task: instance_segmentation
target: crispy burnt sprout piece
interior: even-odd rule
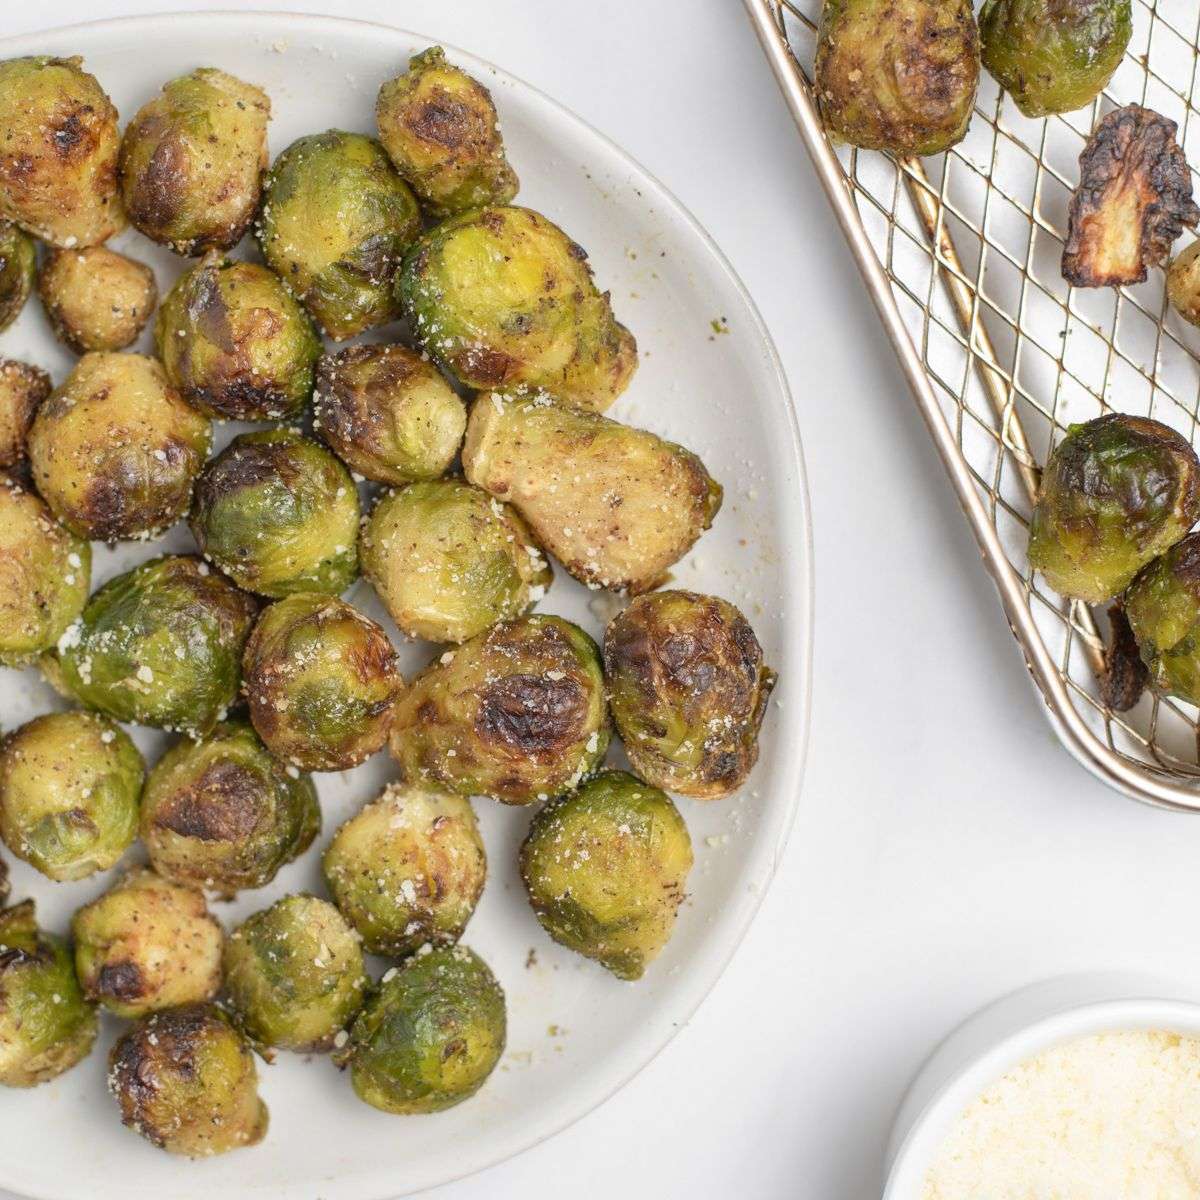
[[[1109,609],[1110,639],[1104,655],[1104,667],[1100,682],[1101,697],[1104,703],[1115,712],[1127,712],[1137,704],[1150,682],[1149,671],[1141,656],[1135,635],[1122,605],[1114,604]]]
[[[78,355],[93,351],[118,351],[135,341],[149,320],[157,301],[157,286],[151,268],[101,245],[71,250],[51,250],[44,259],[38,278],[39,295],[49,321],[58,339]]]
[[[1200,705],[1200,535],[1193,532],[1146,566],[1137,576],[1124,597],[1125,612],[1154,689]]]
[[[49,375],[40,368],[17,360],[0,359],[0,469],[13,467],[25,459],[27,435],[38,407],[53,390]]]
[[[1195,229],[1200,219],[1200,208],[1193,202],[1191,174],[1183,153],[1175,140],[1176,123],[1149,109],[1133,104],[1110,112],[1094,130],[1079,158],[1081,180],[1070,202],[1067,239],[1063,250],[1062,273],[1067,282],[1078,287],[1116,287],[1145,281],[1150,266],[1163,263],[1184,227]]]
[[[9,327],[21,313],[33,289],[36,276],[36,245],[33,239],[11,222],[0,219],[0,331]]]
[[[1099,604],[1123,592],[1141,568],[1183,538],[1200,516],[1200,462],[1186,439],[1155,420],[1111,413],[1082,425],[1073,425],[1051,455],[1043,473],[1040,494],[1030,523],[1029,562],[1060,595]]]

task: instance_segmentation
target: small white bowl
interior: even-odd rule
[[[897,1112],[887,1154],[889,1175],[882,1200],[919,1200],[925,1177],[940,1147],[965,1107],[983,1090],[1020,1063],[1058,1045],[1100,1032],[1119,1030],[1162,1030],[1200,1036],[1200,1001],[1169,995],[1178,989],[1157,979],[1135,975],[1091,974],[1060,978],[1031,986],[1002,998],[968,1018],[937,1047],[918,1073]]]

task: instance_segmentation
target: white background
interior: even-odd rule
[[[257,0],[243,8],[302,9],[380,20],[460,44],[548,92],[609,135],[667,184],[713,233],[756,298],[783,356],[798,406],[812,489],[817,569],[816,673],[810,761],[800,815],[782,870],[736,960],[693,1021],[641,1076],[600,1110],[551,1142],[483,1175],[432,1193],[436,1200],[738,1197],[822,1200],[879,1196],[891,1116],[912,1073],[937,1040],[975,1007],[1023,983],[1077,969],[1144,969],[1200,991],[1200,820],[1145,810],[1096,784],[1060,750],[1045,722],[956,508],[737,0]],[[0,13],[0,35],[98,17],[205,7],[168,0],[8,0]]]

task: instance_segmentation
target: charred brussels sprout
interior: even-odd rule
[[[226,260],[214,255],[180,277],[162,305],[156,324],[156,344],[168,376],[186,400],[208,416],[248,421],[271,420],[295,416],[312,395],[315,362],[321,354],[321,343],[308,316],[275,273],[258,264]]]
[[[254,728],[274,755],[305,770],[340,771],[356,766],[385,745],[395,703],[403,685],[392,643],[381,627],[344,602],[326,595],[300,593],[274,603],[263,612],[247,644],[244,660],[245,687]]]
[[[0,332],[12,324],[20,314],[33,289],[36,273],[36,246],[34,240],[27,235],[11,222],[0,220]]]
[[[438,218],[486,204],[508,204],[518,191],[518,180],[506,158],[496,109],[489,91],[475,79],[446,60],[444,49],[435,46],[410,59],[408,72],[383,84],[377,97],[376,116],[381,141],[400,175],[409,183],[427,211]]]
[[[12,467],[25,458],[27,435],[37,408],[52,390],[50,378],[46,372],[32,365],[14,360],[0,359],[0,468]]]
[[[98,714],[74,711],[43,715],[18,728],[0,744],[0,836],[11,851],[51,879],[61,881],[78,880],[114,866],[132,842],[137,833],[139,800],[145,776],[143,758],[131,740],[116,724]]]
[[[349,1023],[361,1007],[368,982],[358,937],[335,907],[327,902],[308,895],[291,895],[252,916],[230,935],[225,952],[226,991],[237,1022],[250,1039],[259,1045],[302,1052],[330,1050],[338,1032]]]
[[[361,566],[401,631],[431,641],[460,643],[487,629],[497,621],[524,615],[544,594],[552,579],[552,570],[518,514],[479,489],[456,479],[412,484],[380,498],[363,528],[360,541]]]
[[[375,800],[339,828],[324,855],[322,865],[326,882],[340,911],[352,922],[370,953],[400,958],[413,953],[426,943],[441,945],[456,943],[474,911],[486,880],[486,851],[468,798],[429,787],[392,784]]]
[[[167,528],[187,512],[193,483],[211,447],[211,423],[181,400],[156,360],[137,354],[96,352],[83,356],[65,382],[39,408],[29,431],[28,452],[36,487],[58,519],[81,536],[105,541],[149,537]]]
[[[1149,669],[1151,682],[1158,689],[1194,704],[1200,704],[1200,534],[1192,533],[1140,571],[1125,595],[1125,611],[1143,660]]]
[[[81,354],[91,351],[118,351],[130,345],[146,325],[157,301],[157,289],[153,272],[143,264],[102,246],[70,250],[51,250],[44,261],[38,279],[39,294],[51,325],[58,338],[74,352]]]
[[[210,730],[236,700],[240,683],[240,659],[257,605],[197,559],[183,555],[153,559],[108,582],[92,596],[78,622],[70,626],[59,640],[56,653],[43,659],[44,668],[53,685],[82,703],[119,719],[198,735]]]
[[[1030,525],[1029,562],[1059,594],[1097,604],[1122,592],[1142,567],[1182,539],[1200,516],[1200,463],[1190,445],[1178,434],[1158,421],[1111,413],[1082,425],[1073,425],[1052,454],[1043,473],[1041,491]]]
[[[346,464],[371,480],[392,484],[438,478],[448,469],[458,451],[466,425],[466,407],[435,367],[415,352],[400,344],[358,345],[322,359],[318,369],[314,407],[315,425],[323,438]]]
[[[502,988],[483,960],[465,947],[457,946],[421,953],[389,971],[352,1026],[349,1045],[339,1059],[349,1063],[353,1090],[366,1103],[385,1112],[400,1114],[426,1114],[448,1109],[477,1093],[498,1062],[506,1042],[506,1006]]]
[[[161,1149],[193,1158],[208,1157],[258,1143],[266,1132],[269,1112],[258,1096],[256,1067],[252,1050],[222,1011],[213,1004],[203,1003],[177,1007],[143,1017],[114,1044],[110,1057],[109,1088],[119,1104],[123,1123]]]
[[[30,900],[0,912],[0,1086],[30,1087],[57,1077],[87,1056],[94,1042],[98,1026],[95,1009],[85,1000],[75,976],[70,951],[62,939],[37,929],[34,901]]]
[[[245,589],[271,598],[298,592],[342,593],[357,576],[358,493],[347,469],[322,446],[287,428],[238,435],[207,467],[196,483],[190,527],[205,556]]]
[[[161,94],[141,108],[125,131],[120,152],[122,195],[131,222],[148,237],[184,255],[196,255],[211,249],[227,250],[241,240],[257,213],[267,161],[267,131],[271,102],[262,90],[216,69],[201,68],[164,84]]]
[[[667,795],[621,771],[605,771],[585,783],[575,794],[554,800],[536,815],[520,853],[521,874],[538,920],[555,941],[600,963],[620,979],[637,980],[670,939],[693,859],[690,837],[680,813]]]
[[[513,504],[540,541],[577,578],[588,584],[639,593],[657,586],[714,520],[722,502],[722,491],[697,456],[678,445],[596,414],[570,410],[544,399],[508,399],[495,395],[478,399],[471,412],[462,458],[467,479],[492,494]]]
[[[418,204],[377,141],[364,135],[332,130],[297,140],[276,159],[267,178],[266,195],[258,235],[265,261],[285,279],[326,333],[336,340],[343,340],[398,316],[392,285],[403,255],[421,230]]]
[[[626,388],[637,366],[637,346],[631,333],[615,319],[607,296],[596,289],[584,250],[544,216],[526,208],[494,206],[462,213],[429,231],[407,256],[397,286],[415,333],[428,353],[464,386],[478,389],[511,388],[547,389],[572,406],[605,410]]]
[[[66,248],[99,244],[123,227],[124,218],[117,192],[118,113],[94,76],[82,70],[82,59],[38,56],[0,61],[0,126],[4,131],[4,148],[0,158],[0,213],[51,245]]]
[[[151,770],[143,797],[140,830],[154,868],[167,879],[202,886],[228,896],[269,883],[281,867],[296,858],[310,845],[320,828],[320,811],[312,779],[272,757],[247,723],[223,723],[200,742],[181,741],[169,750]]]
[[[128,873],[106,893],[77,911],[72,921],[77,975],[86,996],[120,1017],[135,1018],[157,1010],[212,999],[220,989],[223,936],[221,926],[209,912],[202,891],[161,878],[151,870],[138,867]]]
[[[414,681],[398,703],[389,747],[409,783],[436,784],[462,795],[487,795],[508,804],[527,804],[573,788],[603,761],[610,738],[599,650],[586,632],[560,617],[535,615],[499,624],[435,660]]]

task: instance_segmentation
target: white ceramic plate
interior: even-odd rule
[[[485,1089],[471,1101],[437,1117],[386,1116],[361,1104],[329,1061],[285,1055],[259,1073],[272,1124],[261,1146],[196,1164],[163,1154],[120,1126],[105,1084],[105,1061],[118,1026],[108,1020],[89,1060],[50,1085],[2,1097],[0,1185],[33,1197],[207,1200],[214,1196],[375,1200],[428,1188],[502,1160],[569,1124],[614,1092],[661,1049],[711,988],[746,930],[774,870],[798,801],[808,716],[812,574],[808,509],[796,419],[775,352],[752,302],[718,250],[676,200],[614,145],[547,97],[470,55],[451,49],[451,57],[491,86],[522,187],[519,201],[543,211],[589,249],[598,280],[641,343],[641,370],[611,415],[667,435],[697,451],[726,489],[725,505],[713,529],[675,573],[678,585],[722,595],[744,608],[782,680],[763,731],[761,760],[745,791],[725,803],[680,802],[696,847],[697,863],[673,940],[642,981],[629,985],[549,942],[529,911],[514,863],[530,814],[478,802],[491,864],[489,883],[465,940],[489,961],[509,995],[509,1051]],[[273,101],[272,153],[299,136],[333,126],[372,132],[376,88],[431,39],[367,23],[279,14],[194,14],[106,22],[0,42],[0,55],[82,54],[127,119],[170,78],[201,65],[217,66],[266,88]],[[16,863],[14,896],[35,895],[44,924],[65,931],[72,911],[107,888],[108,877],[56,886]],[[385,755],[353,772],[318,776],[326,824],[318,845],[390,775]],[[38,362],[60,379],[70,365],[33,300],[17,324],[0,336],[0,354]],[[0,725],[8,728],[60,703],[34,674],[0,673]],[[288,891],[320,888],[315,850],[282,872],[272,886],[215,908],[228,926]],[[608,597],[583,590],[560,571],[543,608],[574,618],[599,637]],[[164,292],[182,262],[130,231],[113,243],[154,265]],[[156,551],[138,547],[97,548],[95,585]],[[151,761],[165,741],[150,730],[135,733]],[[406,671],[429,659],[429,647],[404,646]],[[351,598],[379,617],[370,589],[362,584]],[[178,527],[166,540],[169,547],[190,549],[187,531]]]

